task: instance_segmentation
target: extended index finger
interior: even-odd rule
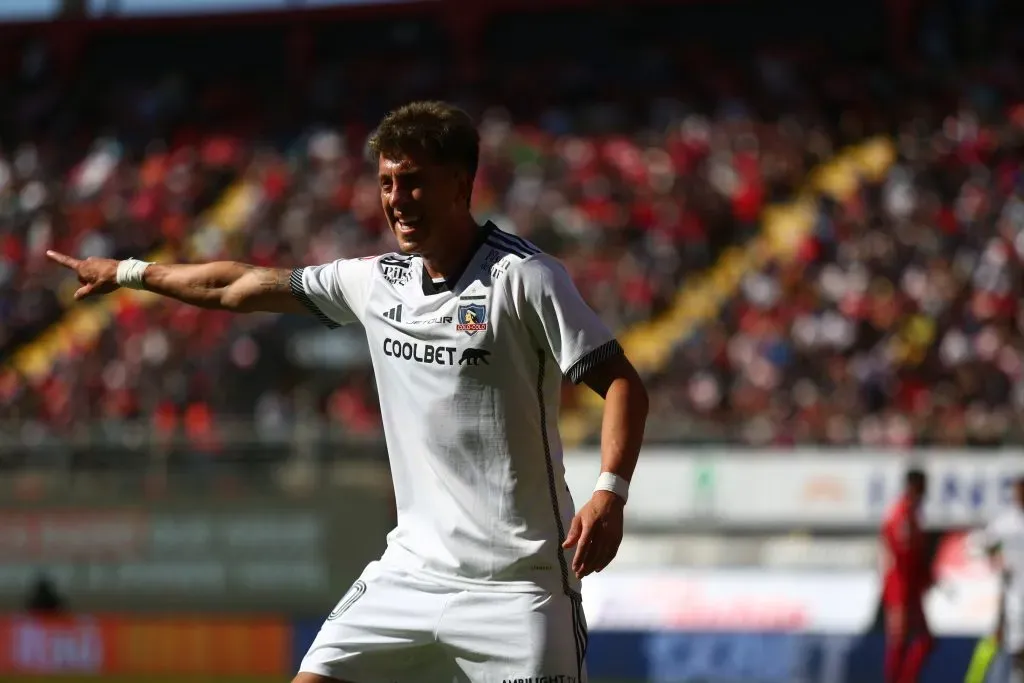
[[[77,269],[81,261],[73,257],[49,249],[46,254],[50,259],[62,265],[71,269]]]

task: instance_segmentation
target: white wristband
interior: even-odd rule
[[[117,269],[116,278],[117,284],[122,287],[139,290],[144,289],[144,283],[143,276],[145,271],[151,263],[131,258],[119,262]]]
[[[599,476],[594,491],[604,490],[614,493],[623,499],[625,503],[628,499],[629,481],[624,478],[609,472],[602,472]]]

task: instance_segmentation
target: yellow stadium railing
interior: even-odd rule
[[[38,381],[51,372],[57,360],[79,349],[92,347],[104,331],[127,305],[150,306],[159,300],[159,296],[144,291],[121,289],[95,300],[71,305],[59,320],[52,324],[38,336],[13,354],[9,362],[10,367],[30,381]],[[213,243],[220,244],[230,234],[241,228],[252,207],[252,188],[243,180],[229,187],[218,202],[195,221],[195,229],[185,244],[185,255],[191,260],[209,250],[210,237],[214,237]],[[145,259],[156,262],[175,260],[180,256],[164,247],[147,255]],[[69,301],[78,284],[69,279],[59,294],[64,301]]]
[[[619,336],[627,355],[642,375],[649,375],[664,367],[674,348],[701,325],[717,316],[723,306],[736,292],[745,274],[763,268],[770,262],[790,259],[813,228],[816,198],[826,194],[843,200],[856,190],[861,179],[877,180],[883,177],[895,160],[895,148],[888,138],[875,138],[844,150],[809,174],[805,185],[792,201],[766,208],[762,216],[760,233],[746,244],[726,250],[711,269],[682,283],[669,310],[656,319],[633,326]],[[577,445],[597,433],[600,427],[602,400],[586,388],[577,389],[577,407],[562,414],[560,426],[564,443],[569,446]]]

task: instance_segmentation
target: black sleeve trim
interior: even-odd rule
[[[292,294],[299,301],[324,325],[330,329],[335,329],[340,327],[340,325],[324,314],[311,298],[309,297],[304,288],[302,274],[305,268],[297,268],[292,271],[289,281]]]
[[[591,351],[581,358],[570,368],[566,374],[574,384],[578,384],[582,382],[587,374],[594,368],[610,359],[625,354],[622,348],[617,340],[613,339]]]

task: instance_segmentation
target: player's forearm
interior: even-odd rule
[[[192,305],[208,309],[243,310],[244,301],[232,287],[248,273],[253,270],[252,266],[235,262],[222,261],[200,264],[152,264],[146,268],[143,278],[146,290]]]
[[[635,375],[616,378],[609,384],[605,399],[601,438],[601,471],[611,473],[628,480],[632,478],[637,462],[643,439],[649,404],[647,393],[641,381]]]

